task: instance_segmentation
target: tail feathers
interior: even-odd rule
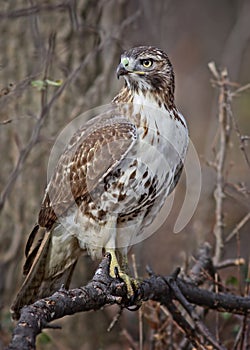
[[[11,311],[14,319],[19,319],[19,310],[25,305],[32,303],[36,298],[45,273],[45,267],[47,255],[51,238],[50,232],[45,230],[44,238],[40,245],[36,255],[33,260],[32,268],[29,268],[29,272],[26,277],[11,307]]]
[[[68,289],[70,284],[73,271],[77,262],[77,259],[75,262],[61,273],[53,277],[43,280],[40,286],[38,294],[35,299],[37,300],[51,295],[62,287],[62,285],[67,289]]]
[[[51,295],[64,284],[66,288],[68,288],[73,270],[75,266],[77,259],[73,260],[71,265],[70,265],[61,272],[52,276],[46,276],[46,267],[48,263],[48,258],[51,241],[51,232],[45,230],[43,233],[43,238],[30,254],[27,258],[24,268],[24,271],[27,275],[11,307],[12,317],[17,320],[20,316],[20,310],[23,306],[31,304],[37,300]]]
[[[37,225],[35,225],[32,231],[29,236],[28,240],[26,244],[25,250],[25,254],[26,258],[27,258],[30,252],[30,250],[33,244],[34,240],[36,237],[38,233],[40,227],[37,223]],[[45,232],[45,228],[43,231]]]

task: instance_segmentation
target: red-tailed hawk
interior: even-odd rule
[[[14,317],[18,317],[20,308],[40,298],[50,295],[63,284],[68,286],[77,260],[81,253],[86,250],[94,258],[100,258],[105,251],[111,252],[113,265],[120,269],[119,264],[127,254],[128,248],[133,242],[134,237],[153,221],[168,195],[175,188],[180,176],[188,144],[188,131],[184,118],[177,110],[174,101],[174,75],[172,66],[167,55],[161,49],[143,46],[133,48],[123,53],[117,71],[117,77],[123,76],[126,84],[112,102],[110,109],[90,120],[77,131],[60,157],[52,177],[47,187],[40,211],[38,221],[29,238],[26,248],[26,260],[24,268],[25,280],[12,306]],[[34,236],[42,235],[37,245],[31,250]],[[112,267],[111,274],[115,274]]]

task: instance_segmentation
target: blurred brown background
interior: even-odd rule
[[[122,85],[122,81],[117,81],[115,73],[121,51],[136,45],[151,45],[160,47],[167,52],[174,66],[176,78],[176,105],[187,119],[191,138],[199,155],[202,168],[202,191],[198,207],[190,223],[177,235],[172,233],[174,223],[178,214],[185,185],[184,176],[177,189],[175,205],[167,221],[154,235],[134,248],[140,275],[145,277],[145,267],[147,263],[158,273],[167,274],[193,254],[201,242],[208,240],[213,243],[214,206],[213,191],[215,183],[215,171],[206,165],[206,160],[213,158],[212,146],[217,130],[216,90],[211,87],[208,63],[213,60],[218,67],[227,67],[232,81],[243,85],[250,82],[250,2],[246,0],[199,1],[195,0],[159,0],[155,1],[143,0],[116,0],[34,1],[13,0],[0,2],[0,138],[1,156],[0,189],[3,195],[0,199],[0,338],[0,348],[8,339],[12,325],[10,319],[9,306],[22,280],[21,270],[24,259],[24,248],[27,237],[35,222],[46,184],[48,158],[55,139],[65,125],[80,113],[97,106],[110,102]],[[41,337],[38,349],[108,349],[129,348],[125,339],[120,333],[125,326],[136,340],[138,336],[137,314],[127,313],[111,333],[105,332],[116,310],[111,309],[83,315],[74,315],[58,322],[64,329],[47,332],[49,338]],[[43,78],[49,39],[52,32],[57,34],[48,73],[49,79],[66,81],[72,71],[83,62],[82,67],[55,102],[44,119],[35,142],[28,150],[28,154],[24,155],[42,109],[41,91],[31,85],[31,81]],[[227,182],[249,184],[249,170],[239,148],[235,135],[230,145],[227,167]],[[225,233],[231,232],[235,225],[249,210],[249,200],[235,195],[225,201]],[[243,134],[250,135],[250,92],[246,91],[234,100],[233,110]],[[73,286],[85,285],[96,265],[84,256],[79,263],[74,277]],[[240,254],[247,259],[249,252],[249,222],[240,230],[244,244]],[[239,251],[233,239],[225,248],[224,257],[236,257]],[[49,86],[47,100],[55,94],[59,87]],[[18,172],[13,182],[13,168]],[[23,160],[18,168],[21,154]]]

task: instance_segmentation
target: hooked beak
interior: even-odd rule
[[[122,63],[120,63],[117,68],[116,74],[117,72],[117,77],[119,80],[120,76],[127,75],[129,72],[124,66]]]

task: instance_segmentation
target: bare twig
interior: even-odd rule
[[[0,196],[0,211],[3,209],[5,201],[10,194],[14,184],[16,181],[18,176],[21,172],[23,170],[23,166],[32,150],[38,142],[40,138],[40,132],[44,124],[46,118],[50,110],[54,104],[64,91],[69,84],[73,81],[79,72],[84,66],[88,64],[93,55],[100,51],[103,47],[104,43],[102,43],[94,49],[88,54],[77,68],[73,70],[66,80],[64,82],[56,91],[48,102],[46,103],[45,93],[42,93],[42,103],[43,107],[38,118],[36,123],[33,129],[32,134],[27,144],[21,151],[16,165],[12,171],[4,188]]]
[[[10,123],[14,120],[10,119],[7,119],[3,121],[0,121],[0,125],[5,125]]]
[[[137,350],[139,349],[137,344],[129,333],[126,329],[124,329],[121,331],[121,335],[125,337],[125,338],[129,344],[131,348],[129,349],[133,350]]]
[[[216,238],[214,261],[214,265],[218,265],[220,260],[224,244],[223,240],[224,232],[224,215],[223,204],[225,196],[225,189],[226,185],[225,180],[225,163],[227,155],[227,151],[232,129],[234,129],[239,141],[240,148],[249,167],[250,167],[250,162],[245,147],[245,142],[246,138],[242,135],[236,120],[233,115],[231,106],[232,98],[235,94],[231,92],[231,88],[236,85],[236,84],[229,81],[229,80],[226,68],[219,72],[213,62],[210,62],[209,67],[214,79],[212,83],[219,88],[218,107],[219,105],[218,117],[219,127],[218,144],[215,161],[211,163],[216,171],[217,178],[216,181],[216,187],[214,192],[215,204],[215,219],[214,234]],[[250,218],[250,214],[248,212],[236,226],[232,232],[227,236],[226,241],[227,242],[243,227]],[[247,89],[250,86],[246,85],[245,87],[239,88],[235,91],[238,93]]]
[[[33,148],[38,141],[40,136],[40,132],[45,120],[46,116],[48,115],[49,109],[47,106],[46,101],[47,91],[43,90],[42,94],[41,103],[42,107],[41,112],[33,129],[32,134],[26,146],[20,152],[18,160],[16,165],[12,171],[4,188],[0,196],[0,211],[3,209],[5,201],[10,194],[14,184],[18,176],[22,170],[25,162]],[[44,73],[46,76],[51,61],[51,57],[53,50],[55,40],[55,36],[56,35],[52,34],[49,39],[49,46],[47,55],[47,59],[45,60],[45,64]]]
[[[212,260],[212,249],[211,245],[207,242],[204,242],[199,249],[198,256],[196,260],[195,258],[195,263],[191,269],[189,275],[191,279],[192,282],[198,285],[202,284],[210,275],[213,279],[214,278],[214,274],[215,272]]]
[[[225,192],[227,196],[237,201],[242,204],[249,210],[250,210],[250,190],[245,183],[226,183],[225,186]]]
[[[215,265],[216,269],[221,269],[234,266],[244,265],[245,263],[245,259],[241,258],[237,258],[235,259],[229,259],[222,261],[220,261],[216,266]]]
[[[229,242],[240,230],[250,219],[250,213],[247,213],[236,225],[235,227],[230,234],[226,237],[225,242]]]
[[[234,97],[235,97],[239,95],[243,92],[249,89],[250,89],[250,83],[248,84],[247,84],[243,86],[240,87],[233,92],[231,92],[231,96]]]
[[[221,350],[226,349],[218,343],[214,337],[210,332],[206,326],[201,322],[200,318],[193,307],[184,296],[176,282],[176,278],[168,277],[166,280],[171,289],[174,293],[176,298],[184,308],[194,322],[195,326],[195,333],[197,336],[199,335],[203,337],[211,344],[212,344],[215,349]],[[190,337],[190,341],[196,345],[193,341],[192,337]],[[199,346],[200,346],[204,344],[200,343]]]
[[[228,106],[230,103],[228,96],[229,84],[228,78],[228,74],[226,69],[224,69],[219,73],[214,63],[210,63],[209,68],[211,72],[216,80],[215,83],[218,85],[219,89],[218,105],[219,105],[218,119],[219,125],[219,144],[215,163],[217,179],[216,180],[216,187],[214,192],[215,204],[215,219],[214,234],[216,238],[215,252],[214,257],[214,263],[217,264],[220,260],[224,244],[223,245],[224,222],[223,212],[224,190],[224,167],[227,154],[227,144],[228,146],[231,130],[231,121],[228,114],[229,107]]]
[[[250,140],[249,139],[248,136],[242,135],[239,128],[238,124],[232,112],[231,107],[232,106],[228,106],[228,111],[233,124],[233,127],[238,138],[239,146],[239,147],[242,152],[246,162],[249,168],[250,168],[250,160],[245,147],[246,145],[246,141]]]

